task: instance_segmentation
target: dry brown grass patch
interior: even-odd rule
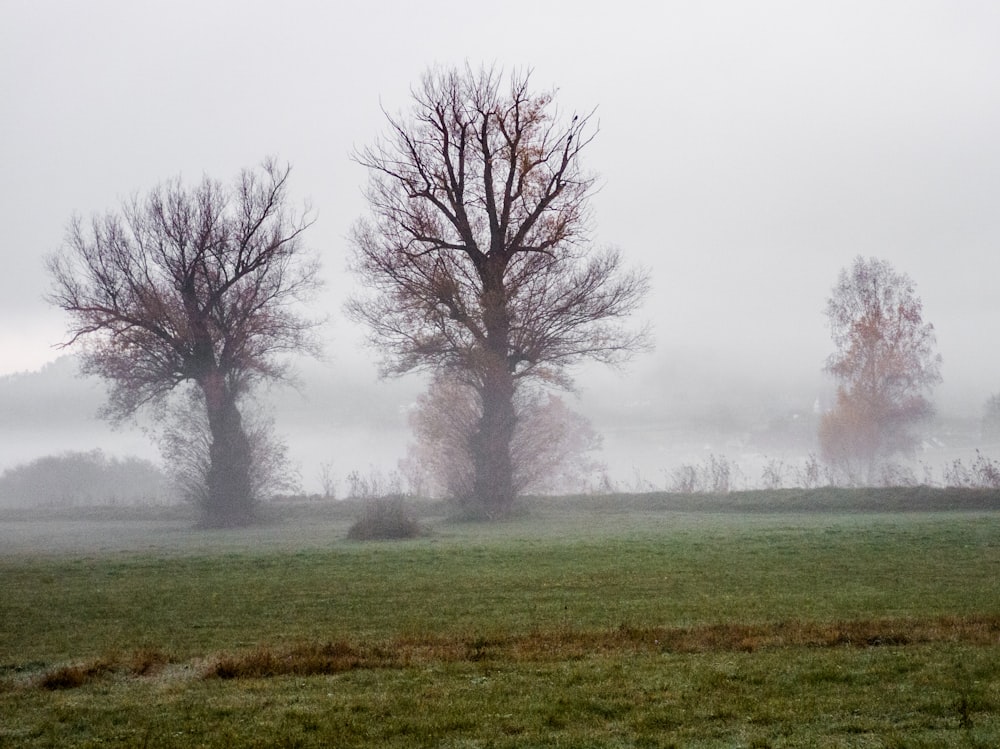
[[[61,666],[44,673],[37,683],[46,690],[56,690],[77,688],[114,674],[124,674],[132,676],[151,676],[160,672],[164,666],[170,662],[170,658],[163,652],[155,649],[145,648],[134,652],[128,655],[112,654],[88,662]]]
[[[796,621],[747,624],[728,623],[685,627],[635,627],[626,625],[604,630],[578,630],[568,627],[507,636],[405,637],[382,643],[354,643],[344,640],[321,643],[301,643],[281,650],[264,645],[244,652],[226,653],[207,659],[208,666],[194,670],[205,678],[235,679],[334,674],[356,669],[401,668],[419,664],[467,662],[549,662],[577,659],[592,655],[628,652],[679,653],[749,652],[760,650],[803,647],[816,648],[848,648],[899,647],[946,642],[983,646],[1000,645],[1000,614],[979,616],[822,622]],[[35,684],[47,690],[74,689],[115,674],[142,677],[154,676],[174,661],[157,649],[143,649],[126,656],[108,656],[86,663],[63,666],[46,672]]]
[[[796,647],[834,648],[839,647],[863,648],[916,645],[939,642],[958,642],[982,646],[1000,643],[1000,615],[927,619],[858,620],[825,623],[798,621],[752,624],[719,624],[689,627],[632,627],[625,625],[609,630],[574,630],[566,627],[521,635],[458,637],[407,637],[378,645],[341,642],[322,644],[302,644],[280,651],[264,646],[242,653],[219,656],[204,672],[206,678],[262,678],[285,675],[332,674],[354,669],[377,668],[399,668],[415,664],[502,661],[514,662],[555,661],[580,658],[597,653],[634,652],[692,653],[739,652]]]
[[[104,658],[83,664],[75,664],[59,667],[45,673],[41,678],[39,683],[42,688],[49,690],[56,690],[77,688],[103,677],[114,670],[115,664],[113,659]]]
[[[226,679],[271,677],[285,675],[297,675],[302,676],[338,673],[359,668],[386,668],[398,665],[396,658],[383,648],[354,645],[341,641],[322,644],[301,644],[284,651],[278,651],[266,646],[260,646],[249,652],[223,655],[214,661],[205,672],[205,676]]]

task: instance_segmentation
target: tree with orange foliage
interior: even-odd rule
[[[917,443],[912,428],[934,412],[928,394],[940,380],[940,356],[935,353],[934,325],[924,321],[922,304],[909,277],[894,270],[887,261],[857,257],[851,267],[842,271],[825,308],[836,350],[827,360],[825,370],[839,381],[835,407],[822,417],[819,429],[820,450],[824,459],[848,484],[876,484],[892,456],[911,452]]]

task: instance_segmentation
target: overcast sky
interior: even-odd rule
[[[41,300],[47,284],[41,259],[60,245],[68,219],[116,207],[123,198],[177,175],[194,182],[204,174],[226,180],[270,154],[293,164],[292,195],[312,202],[319,216],[307,240],[322,253],[328,287],[319,304],[335,316],[328,334],[339,360],[354,359],[359,335],[338,313],[354,280],[345,274],[346,233],[364,209],[360,191],[367,175],[348,155],[385,128],[380,106],[393,113],[408,106],[408,89],[432,63],[531,67],[537,88],[559,87],[558,105],[569,114],[596,107],[601,131],[585,156],[587,167],[601,174],[601,190],[594,196],[595,242],[617,244],[629,259],[650,269],[655,288],[644,314],[655,324],[656,353],[635,364],[641,375],[686,362],[787,379],[817,376],[831,345],[822,310],[838,272],[857,255],[884,257],[915,280],[944,357],[942,398],[980,403],[1000,386],[998,283],[1000,268],[1000,2],[832,0],[828,2],[504,2],[187,2],[4,0],[0,5],[0,253],[0,373],[35,368],[57,356],[66,320]]]

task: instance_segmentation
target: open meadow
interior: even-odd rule
[[[996,493],[899,490],[876,493],[819,490],[688,498],[664,495],[535,500],[513,519],[491,524],[451,521],[440,505],[416,505],[425,535],[399,542],[358,542],[345,539],[358,508],[347,503],[275,506],[270,521],[243,531],[198,530],[183,509],[72,511],[34,518],[13,512],[0,515],[0,747],[411,747],[1000,747],[1000,497]]]

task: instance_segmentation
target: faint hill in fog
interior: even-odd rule
[[[278,434],[288,442],[291,460],[302,465],[303,482],[309,489],[322,462],[332,463],[341,475],[352,469],[366,470],[373,465],[389,471],[404,453],[408,437],[407,410],[423,387],[423,379],[414,377],[381,382],[372,366],[345,366],[309,361],[299,363],[298,387],[273,386],[262,391],[259,399],[273,415]],[[149,416],[140,417],[139,424],[127,423],[115,428],[97,416],[106,396],[106,389],[100,378],[79,376],[78,358],[68,354],[36,371],[0,376],[0,471],[46,456],[99,449],[111,456],[134,456],[158,461],[158,450],[140,424]]]
[[[69,451],[86,452],[99,447],[109,454],[134,455],[146,458],[155,458],[156,452],[139,430],[132,428],[113,429],[109,424],[97,418],[97,412],[105,398],[105,387],[99,379],[77,377],[78,365],[75,357],[63,356],[37,371],[12,374],[0,377],[0,471],[46,455],[54,455]]]
[[[48,426],[56,427],[92,419],[105,398],[105,387],[98,378],[78,378],[78,360],[66,354],[36,371],[24,372],[0,376],[0,428],[16,427],[21,428],[42,428]]]
[[[5,470],[0,475],[0,507],[63,507],[100,505],[175,504],[181,500],[164,473],[150,461],[132,457],[128,458],[108,457],[100,449],[87,452],[65,452],[58,455],[44,456]]]

